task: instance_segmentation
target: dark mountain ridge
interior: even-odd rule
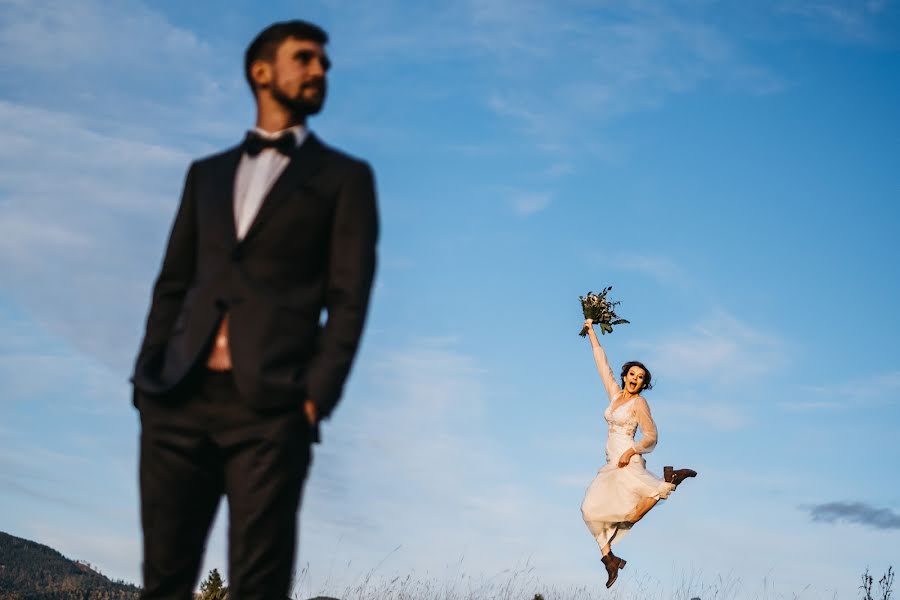
[[[87,563],[69,559],[50,547],[25,539],[0,532],[0,600],[137,600],[139,592],[139,587],[120,581],[113,581],[101,574]]]

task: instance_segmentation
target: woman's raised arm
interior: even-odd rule
[[[588,328],[588,333],[591,343],[594,358],[597,369],[611,402],[620,394],[621,390],[608,363],[606,355],[594,331],[593,324],[591,319],[586,319],[585,324]]]

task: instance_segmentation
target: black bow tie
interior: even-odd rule
[[[249,131],[243,145],[244,151],[250,156],[256,156],[263,150],[267,148],[272,148],[286,156],[291,156],[296,147],[296,139],[292,131],[283,134],[276,138],[267,138],[254,131]]]

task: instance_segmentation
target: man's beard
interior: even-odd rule
[[[307,84],[301,87],[300,94],[296,97],[292,97],[283,92],[278,86],[271,87],[271,95],[278,103],[298,117],[303,118],[317,114],[323,106],[327,89],[324,81],[320,83],[321,88],[321,92],[318,98],[314,99],[307,99],[302,94],[305,88],[314,84]]]

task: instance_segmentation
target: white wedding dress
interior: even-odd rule
[[[639,395],[623,401],[619,399],[623,393],[609,367],[603,347],[594,347],[594,357],[610,401],[604,413],[608,426],[608,438],[606,448],[606,463],[599,471],[587,490],[581,508],[584,521],[602,550],[605,545],[619,542],[631,528],[631,524],[623,522],[624,518],[632,512],[642,500],[648,498],[665,499],[676,486],[660,479],[647,470],[643,455],[652,451],[657,442],[657,431],[645,399]],[[625,467],[618,467],[619,459],[631,447],[637,452]],[[635,434],[638,428],[642,431],[640,440],[635,441]]]

